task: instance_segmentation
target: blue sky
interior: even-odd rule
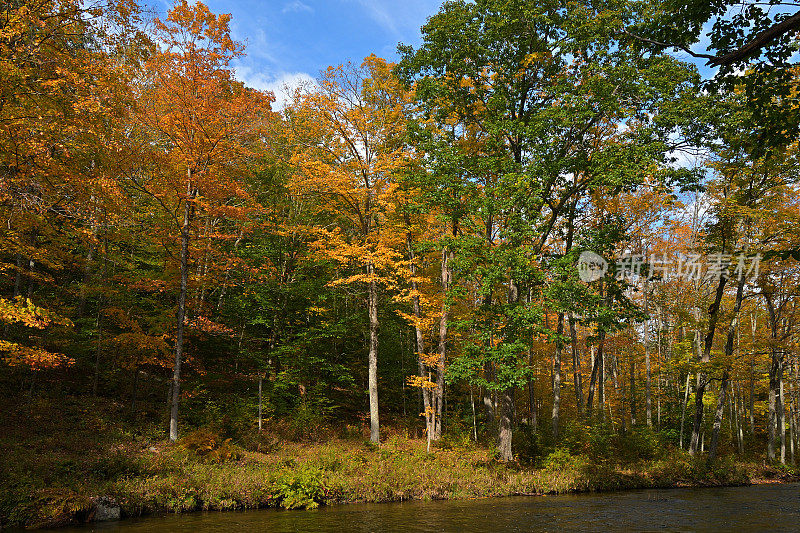
[[[238,60],[235,66],[237,77],[251,87],[274,91],[278,100],[278,108],[284,100],[282,88],[286,85],[293,86],[316,78],[322,69],[348,61],[359,62],[371,52],[390,60],[397,60],[397,43],[418,45],[420,40],[420,28],[430,16],[437,12],[443,0],[203,0],[214,13],[232,13],[231,27],[235,39],[246,43],[247,56]],[[145,0],[163,16],[172,4],[172,0]],[[702,61],[695,61],[703,75],[711,74]],[[708,42],[705,37],[695,48],[701,51]],[[691,60],[687,53],[676,53],[677,58]]]
[[[373,53],[390,60],[397,60],[396,48],[399,42],[415,45],[419,44],[419,29],[429,17],[437,12],[443,0],[227,0],[203,0],[214,13],[232,13],[231,29],[235,38],[246,43],[247,56],[236,63],[236,76],[252,87],[274,91],[280,101],[280,88],[286,83],[290,85],[317,77],[320,71],[331,65],[337,65],[349,60],[356,62]],[[155,0],[162,13],[172,4],[169,0]]]

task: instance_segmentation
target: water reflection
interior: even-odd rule
[[[408,502],[393,504],[358,504],[331,506],[311,511],[279,511],[271,510],[223,513],[200,513],[147,518],[58,531],[83,532],[91,531],[135,533],[260,531],[279,532],[320,532],[335,531],[372,532],[395,531],[423,532],[436,531],[468,532],[473,531],[716,531],[800,531],[800,484],[728,488],[651,490],[596,494],[502,498],[458,501]]]

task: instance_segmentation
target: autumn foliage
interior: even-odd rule
[[[154,423],[173,441],[195,429],[232,449],[252,437],[259,448],[271,429],[295,439],[322,439],[336,428],[381,442],[401,428],[433,453],[455,441],[485,444],[503,461],[535,460],[546,450],[591,450],[598,439],[649,438],[661,446],[699,456],[765,454],[770,461],[793,462],[800,442],[800,359],[797,352],[800,218],[797,142],[759,127],[758,69],[742,70],[739,84],[704,84],[695,68],[626,29],[648,27],[633,2],[611,10],[591,2],[448,1],[423,27],[419,48],[401,46],[396,63],[375,56],[326,68],[315,82],[293,88],[287,106],[275,110],[275,95],[245,86],[233,69],[247,50],[231,33],[231,16],[182,0],[158,18],[132,1],[14,0],[0,9],[0,387],[20,406],[38,397],[105,398],[129,409],[131,425]],[[578,266],[587,251],[599,255],[612,268],[593,281],[581,277]],[[795,85],[797,69],[781,71]]]

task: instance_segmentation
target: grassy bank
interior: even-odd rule
[[[351,427],[326,435],[324,442],[291,442],[274,430],[231,438],[216,428],[206,427],[193,431],[176,444],[165,443],[155,428],[126,432],[95,406],[94,417],[84,409],[70,420],[70,406],[58,405],[59,416],[47,417],[56,407],[45,402],[18,412],[0,441],[0,452],[5,459],[0,474],[3,488],[0,503],[3,525],[34,527],[61,525],[92,520],[97,497],[108,497],[119,505],[123,517],[154,513],[275,507],[300,508],[347,502],[383,502],[416,499],[445,499],[659,487],[729,485],[793,478],[794,470],[767,465],[756,460],[736,461],[730,456],[722,457],[713,467],[641,435],[615,442],[594,442],[591,435],[574,430],[564,438],[565,446],[555,448],[542,447],[533,457],[520,452],[521,463],[507,464],[496,462],[492,449],[463,439],[446,439],[428,454],[423,439],[411,438],[402,430],[388,431],[384,442],[377,448]],[[575,453],[578,442],[586,453]]]

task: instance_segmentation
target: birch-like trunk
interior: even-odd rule
[[[552,422],[553,437],[556,442],[558,441],[559,433],[560,401],[561,403],[561,367],[562,343],[561,338],[564,328],[564,312],[558,314],[557,336],[553,367],[553,399]]]
[[[753,435],[755,431],[754,402],[755,392],[755,354],[751,355],[749,381],[749,418],[750,434]],[[757,318],[755,314],[751,314],[751,329],[753,346],[755,347],[756,343],[757,322]]]
[[[779,386],[780,356],[778,347],[773,347],[772,352],[772,362],[769,373],[769,389],[768,412],[768,443],[767,450],[769,460],[776,460],[777,435],[778,425],[777,417],[779,400]]]
[[[581,369],[580,352],[578,346],[577,334],[573,316],[571,314],[568,320],[569,324],[573,369],[573,380],[575,392],[576,404],[579,418],[583,416],[582,374]]]
[[[378,289],[376,280],[374,278],[374,266],[371,262],[367,268],[369,279],[368,301],[369,315],[369,327],[370,331],[368,365],[368,383],[370,418],[370,438],[371,442],[378,444],[380,440],[379,417],[378,394],[377,382],[378,380],[377,372],[378,344]]]
[[[783,408],[781,390],[784,366],[784,353],[780,343],[782,318],[780,305],[776,306],[773,293],[762,292],[767,307],[771,334],[771,363],[769,373],[768,440],[767,449],[769,460],[775,460],[778,452],[777,448],[784,439],[783,433],[779,434],[783,429]],[[785,447],[783,453],[785,461]]]
[[[452,274],[452,268],[451,263],[454,255],[447,248],[443,248],[442,252],[441,269],[441,278],[443,297],[442,301],[440,325],[439,330],[439,359],[437,367],[437,377],[435,393],[435,400],[436,410],[433,440],[437,440],[441,438],[442,430],[442,412],[444,399],[445,385],[444,375],[445,371],[448,328],[449,312],[448,291],[450,286]]]
[[[258,431],[261,432],[262,430],[262,418],[263,420],[262,411],[262,393],[263,379],[263,375],[259,375],[258,384]]]

